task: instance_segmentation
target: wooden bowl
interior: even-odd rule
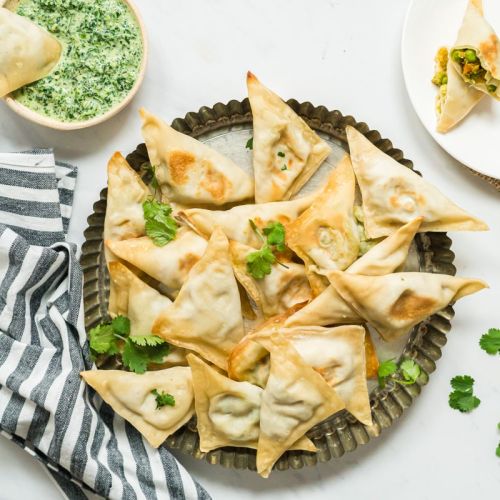
[[[32,122],[57,130],[73,130],[87,128],[104,122],[118,113],[128,105],[137,92],[144,78],[147,63],[148,53],[148,43],[144,23],[138,10],[131,0],[121,0],[128,6],[135,17],[140,28],[143,50],[141,65],[134,85],[124,99],[115,105],[103,114],[88,120],[77,122],[72,121],[68,122],[62,121],[42,115],[28,108],[17,101],[9,94],[4,99],[8,107],[21,116]]]

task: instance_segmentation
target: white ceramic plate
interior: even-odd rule
[[[434,71],[434,59],[437,49],[442,46],[451,46],[455,41],[467,4],[467,0],[413,0],[408,10],[402,37],[402,64],[405,83],[410,99],[417,114],[425,127],[435,140],[452,156],[465,165],[483,174],[500,179],[500,159],[498,155],[500,136],[500,102],[484,97],[463,121],[446,134],[441,134],[436,131],[435,100],[437,89],[431,82]],[[485,17],[500,35],[500,0],[483,0]]]

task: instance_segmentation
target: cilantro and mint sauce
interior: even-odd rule
[[[52,72],[47,77],[21,88],[14,93],[14,98],[20,103],[38,113],[65,122],[85,121],[103,114],[123,100],[133,87],[139,72],[143,55],[141,32],[134,15],[122,0],[20,0],[17,13],[30,19],[44,28],[58,39],[63,48],[61,59]]]

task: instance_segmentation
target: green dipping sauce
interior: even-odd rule
[[[20,0],[16,13],[30,19],[54,35],[62,45],[63,49],[60,61],[47,77],[19,89],[12,95],[18,102],[38,113],[65,122],[76,122],[85,121],[101,115],[120,102],[126,97],[134,85],[138,75],[143,57],[143,47],[140,29],[135,17],[127,5],[120,0]]]

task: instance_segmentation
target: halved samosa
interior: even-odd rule
[[[161,120],[145,110],[141,108],[140,113],[143,120],[142,132],[147,148],[151,164],[156,167],[156,177],[163,195],[169,200],[186,204],[200,204],[221,205],[232,202],[236,202],[252,198],[254,194],[253,180],[243,170],[230,160],[201,142],[189,136],[178,132]]]
[[[191,371],[190,367],[174,367],[168,369],[137,374],[119,370],[93,370],[81,372],[82,377],[101,397],[115,412],[126,420],[137,429],[154,448],[159,447],[165,439],[190,420],[194,412],[194,398]],[[158,404],[158,397],[167,394],[171,396],[168,404]]]
[[[235,241],[230,241],[230,250],[234,271],[237,278],[246,291],[260,313],[265,317],[270,317],[284,312],[294,305],[311,300],[312,296],[304,265],[287,260],[280,260],[281,264],[274,264],[270,274],[261,279],[256,279],[247,271],[247,256],[255,251],[254,248]]]
[[[466,84],[472,86],[476,89],[491,96],[500,101],[500,42],[492,27],[484,18],[481,0],[469,0],[464,18],[455,43],[449,52],[453,67]]]
[[[104,226],[103,239],[114,242],[139,237],[145,235],[145,222],[143,210],[143,203],[151,194],[147,186],[119,152],[115,152],[108,162],[108,184],[107,203]],[[107,246],[105,250],[107,263],[117,259]]]
[[[297,219],[286,225],[286,243],[305,263],[308,276],[314,295],[318,295],[328,286],[328,282],[321,276],[311,270],[311,265],[315,264],[321,270],[337,269],[344,270],[355,261],[358,256],[360,244],[359,233],[353,213],[355,194],[355,177],[349,156],[345,155],[330,175],[326,185],[321,193],[316,197],[311,206],[300,215]]]
[[[178,214],[182,219],[200,234],[208,238],[217,226],[221,227],[229,239],[257,248],[261,248],[262,242],[255,233],[249,221],[252,220],[259,229],[264,228],[270,222],[280,222],[285,225],[294,220],[305,210],[309,207],[316,195],[309,195],[291,201],[256,204],[240,205],[224,211],[218,211],[194,208],[182,211]]]
[[[362,134],[349,125],[346,129],[353,166],[362,196],[365,230],[368,238],[376,238],[389,235],[402,225],[418,216],[424,216],[419,231],[472,231],[487,230],[488,226],[480,220],[470,215],[447,198],[437,189],[411,170],[381,151]]]
[[[315,425],[335,413],[345,408],[344,403],[338,395],[318,373],[304,361],[286,338],[278,334],[263,336],[255,339],[271,353],[271,364],[269,377],[263,393],[260,420],[260,432],[257,451],[257,472],[264,477],[268,477],[276,461],[289,447]]]
[[[419,217],[401,227],[388,237],[373,247],[365,254],[351,265],[345,272],[374,276],[378,276],[394,272],[402,266],[406,260],[412,242],[422,222],[423,218]],[[330,285],[324,291],[305,306],[286,319],[284,323],[285,326],[316,325],[324,326],[343,323],[362,323],[363,320],[338,293],[334,287]],[[324,276],[329,276],[327,271]]]
[[[221,229],[217,228],[213,233],[203,256],[192,268],[174,303],[162,312],[153,326],[153,332],[174,345],[192,350],[224,370],[227,370],[227,358],[232,349],[244,335],[243,321],[238,286],[233,271],[229,251],[229,242]]]
[[[165,291],[172,299],[176,296],[182,285],[186,280],[191,269],[199,260],[207,248],[206,240],[189,229],[184,227],[179,229],[174,240],[162,247],[156,246],[149,237],[134,238],[121,241],[105,240],[106,247],[114,254],[155,279],[165,287]]]
[[[435,59],[436,63],[436,67],[435,74],[432,81],[439,89],[436,99],[437,131],[445,133],[462,121],[483,97],[485,94],[471,86],[466,84],[460,76],[454,69],[446,47],[441,47],[438,51]]]
[[[0,2],[0,98],[13,91],[25,85],[38,80],[48,75],[60,59],[62,48],[56,38],[27,18],[16,14],[1,6],[2,2]]]
[[[256,203],[270,202],[290,199],[311,177],[330,153],[330,148],[282,99],[260,83],[252,73],[248,72],[247,77],[248,93],[253,116],[253,162],[255,181],[255,197]]]
[[[195,355],[189,354],[188,359],[192,372],[195,397],[195,406],[197,418],[197,427],[200,438],[200,451],[205,452],[225,446],[243,447],[256,449],[260,431],[260,412],[263,389],[247,382],[236,382],[219,373]],[[291,448],[315,452],[316,448],[310,440],[303,436]]]
[[[462,278],[446,275],[415,272],[406,272],[389,274],[382,276],[368,276],[337,271],[331,271],[328,276],[332,284],[345,301],[364,319],[373,326],[386,341],[394,340],[406,334],[414,326],[423,320],[461,298],[487,287],[486,283],[481,280]]]
[[[112,318],[119,315],[126,316],[130,321],[130,335],[151,335],[153,323],[160,313],[172,303],[170,299],[148,285],[125,266],[119,262],[111,262],[109,266],[110,280],[110,291],[108,312]],[[165,368],[171,366],[187,365],[186,350],[172,345],[161,366]]]

